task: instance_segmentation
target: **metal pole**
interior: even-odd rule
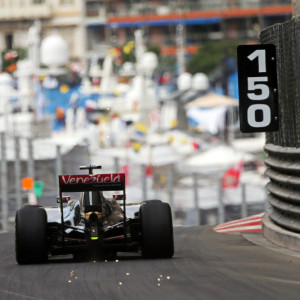
[[[30,136],[27,141],[28,141],[28,162],[27,167],[28,177],[35,179],[34,161],[33,140]],[[37,200],[34,190],[29,190],[28,193],[28,203],[31,204],[37,204]]]
[[[2,68],[3,64],[2,59],[2,55],[0,55],[0,72],[2,72]]]
[[[114,168],[116,173],[118,173],[120,169],[119,157],[118,159],[118,157],[114,157]]]
[[[224,223],[225,219],[224,205],[223,200],[223,192],[222,183],[222,179],[221,177],[218,181],[218,199],[219,203],[218,208],[218,222],[219,224]]]
[[[141,171],[142,177],[141,175],[142,181],[142,197],[143,201],[147,200],[147,190],[146,173],[146,167],[143,163],[141,166]]]
[[[194,205],[196,213],[196,226],[201,225],[201,211],[199,205],[198,185],[198,175],[199,174],[195,173],[193,175],[193,179],[194,197]]]
[[[246,186],[244,182],[241,186],[242,197],[241,210],[241,216],[242,218],[246,218],[247,216],[247,208],[246,191]]]
[[[259,0],[259,8],[260,8],[258,16],[258,21],[260,28],[260,30],[263,30],[265,27],[265,23],[264,16],[262,12],[262,8],[263,4],[262,5],[262,0]]]
[[[28,138],[28,163],[27,167],[28,177],[33,178],[34,180],[35,174],[34,169],[34,165],[33,148],[33,140],[32,138]]]
[[[298,0],[293,0],[291,1],[292,7],[292,14],[293,18],[300,16],[300,4]]]
[[[88,29],[85,23],[86,15],[86,1],[80,1],[81,5],[80,9],[81,13],[79,25],[79,34],[81,43],[80,44],[80,48],[79,50],[83,65],[83,67],[84,75],[87,76],[88,70],[88,57],[87,53],[88,49],[88,45],[87,41],[88,37]]]
[[[1,131],[1,197],[1,201],[2,225],[2,229],[5,231],[9,230],[8,229],[8,204],[7,175],[7,169],[6,148],[6,142],[5,133]]]
[[[16,136],[15,139],[15,186],[16,204],[16,209],[18,209],[22,207],[22,203],[21,186],[21,169],[20,150],[20,138]]]
[[[62,162],[61,147],[60,145],[56,145],[56,164],[55,168],[56,174],[55,173],[56,178],[55,179],[57,180],[55,180],[57,187],[57,192],[59,188],[58,185],[58,181],[57,178],[59,177],[57,176],[62,174]]]
[[[176,25],[176,39],[177,53],[177,57],[178,73],[179,75],[185,72],[185,28],[184,23],[183,23]]]
[[[173,175],[173,169],[171,164],[168,169],[168,193],[169,203],[171,208],[172,214],[174,211],[174,203],[173,190],[174,186]]]

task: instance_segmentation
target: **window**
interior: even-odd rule
[[[9,50],[13,49],[13,35],[11,34],[7,34],[5,37],[6,50],[8,51]]]
[[[60,3],[63,4],[69,4],[73,3],[73,0],[60,0]]]

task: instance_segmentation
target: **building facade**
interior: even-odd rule
[[[68,43],[70,51],[70,59],[82,59],[85,55],[85,27],[84,23],[85,13],[85,8],[84,1],[80,0],[0,0],[0,51],[7,51],[11,49],[23,48],[27,48],[28,44],[28,30],[35,20],[40,20],[41,26],[41,39],[46,36],[55,33],[60,34]]]
[[[184,29],[184,43],[185,53],[192,54],[196,52],[199,45],[209,40],[238,39],[244,42],[257,42],[259,33],[261,29],[276,23],[281,23],[291,18],[292,11],[291,0],[138,0],[4,0],[0,0],[0,50],[5,51],[15,48],[27,48],[27,42],[28,30],[35,20],[41,20],[41,38],[55,32],[59,33],[68,43],[71,59],[86,62],[94,58],[103,58],[110,47],[115,46],[121,47],[127,42],[134,39],[134,31],[139,28],[144,28],[145,42],[154,46],[160,46],[161,54],[167,56],[176,55],[178,42],[178,25],[182,25]]]
[[[276,23],[281,23],[291,18],[292,9],[290,0],[154,0],[150,1],[130,0],[112,0],[107,2],[107,25],[111,33],[120,44],[133,37],[133,31],[138,27],[144,27],[148,44],[160,45],[163,55],[171,55],[176,53],[176,26],[182,23],[185,27],[185,41],[186,53],[193,53],[201,43],[209,40],[232,39],[238,39],[245,42],[257,42],[260,30]]]

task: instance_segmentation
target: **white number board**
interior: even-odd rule
[[[278,110],[278,93],[277,80],[276,57],[276,49],[274,44],[262,44],[260,45],[241,45],[237,47],[238,70],[239,94],[239,106],[240,130],[245,133],[256,132],[264,132],[277,131],[279,127]]]

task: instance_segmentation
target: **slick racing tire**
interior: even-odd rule
[[[147,203],[154,203],[154,202],[158,203],[162,203],[162,201],[160,200],[155,199],[151,200],[146,200],[142,202],[149,204]]]
[[[171,210],[169,204],[157,201],[148,202],[140,206],[140,209],[141,241],[142,255],[145,258],[171,258],[174,253],[174,247],[173,232],[172,217]]]
[[[28,264],[43,263],[47,262],[48,257],[47,244],[47,216],[46,212],[43,208],[36,206],[30,206],[28,205],[18,210],[16,214],[15,221],[15,250],[16,260],[18,264]]]

